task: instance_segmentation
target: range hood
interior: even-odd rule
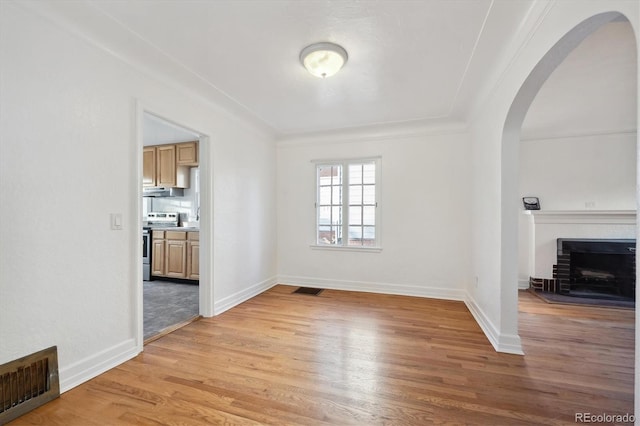
[[[143,189],[143,197],[180,197],[184,196],[184,189],[180,188],[164,187],[147,187]]]

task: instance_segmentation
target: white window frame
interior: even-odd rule
[[[361,158],[338,159],[328,160],[313,160],[315,175],[315,221],[313,243],[311,246],[313,249],[347,251],[378,252],[382,251],[381,240],[381,200],[380,196],[381,192],[381,157],[363,157]],[[373,246],[364,246],[348,245],[349,225],[349,166],[364,163],[375,163],[375,219],[374,223],[375,237]],[[343,236],[341,244],[320,244],[318,241],[320,197],[320,192],[319,167],[342,166],[342,234]]]

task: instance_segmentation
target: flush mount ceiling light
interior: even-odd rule
[[[330,77],[338,72],[346,62],[348,57],[346,50],[339,45],[327,42],[323,42],[310,45],[304,48],[300,54],[300,60],[304,67],[313,75],[320,78]]]

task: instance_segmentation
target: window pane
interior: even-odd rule
[[[371,206],[366,206],[364,207],[363,208],[363,224],[366,225],[375,225],[375,207]]]
[[[356,164],[354,165],[350,165],[349,168],[349,184],[361,184],[362,182],[362,165],[360,164]]]
[[[361,225],[362,223],[362,207],[350,206],[349,211],[349,225]]]
[[[342,227],[340,226],[334,226],[333,228],[332,226],[333,232],[333,244],[337,244],[342,245]]]
[[[317,243],[320,244],[331,244],[332,236],[332,231],[330,226],[319,226],[318,229],[318,234]]]
[[[342,185],[342,166],[338,165],[332,167],[333,185]]]
[[[349,186],[349,204],[352,205],[361,205],[362,203],[362,186],[358,185],[353,185]]]
[[[364,226],[363,229],[363,238],[368,239],[374,239],[375,237],[375,227],[369,226]]]
[[[363,186],[363,204],[367,204],[371,205],[375,204],[376,200],[375,199],[375,186],[373,185],[367,185]]]
[[[374,246],[375,244],[375,227],[370,227],[366,226],[364,227],[363,228],[363,237],[362,244],[365,246]]]
[[[332,189],[332,204],[337,205],[342,205],[342,187],[340,186],[333,186]]]
[[[349,238],[348,245],[362,245],[362,227],[358,226],[350,226],[349,229]]]
[[[318,177],[318,181],[320,185],[330,185],[331,183],[332,171],[332,166],[318,166],[317,169]]]
[[[331,207],[319,207],[318,210],[318,225],[330,225],[331,223]]]
[[[331,204],[331,191],[332,187],[328,186],[324,187],[320,187],[319,190],[319,204],[322,205],[327,205]]]
[[[368,184],[374,184],[375,182],[375,163],[368,163],[363,165],[363,183]]]
[[[342,207],[338,206],[334,206],[333,208],[332,206],[332,220],[331,224],[334,225],[341,225],[342,223],[342,219],[341,221],[342,215]]]

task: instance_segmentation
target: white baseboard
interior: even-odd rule
[[[125,341],[112,347],[90,356],[69,366],[60,368],[60,389],[61,393],[69,390],[137,356],[140,350],[136,343],[134,338]]]
[[[419,286],[374,282],[354,281],[327,279],[321,278],[280,275],[277,282],[281,284],[340,290],[367,292],[422,297],[460,301],[464,300],[464,290],[449,287],[444,283],[437,283],[437,286]]]
[[[527,289],[531,286],[530,285],[529,279],[518,279],[518,289],[522,290]]]
[[[269,289],[278,283],[278,279],[274,276],[250,287],[215,302],[213,312],[214,315],[218,315]]]
[[[474,300],[468,292],[464,300],[467,307],[496,351],[500,352],[520,355],[524,355],[522,348],[520,337],[517,335],[513,335],[501,334],[489,318]]]

